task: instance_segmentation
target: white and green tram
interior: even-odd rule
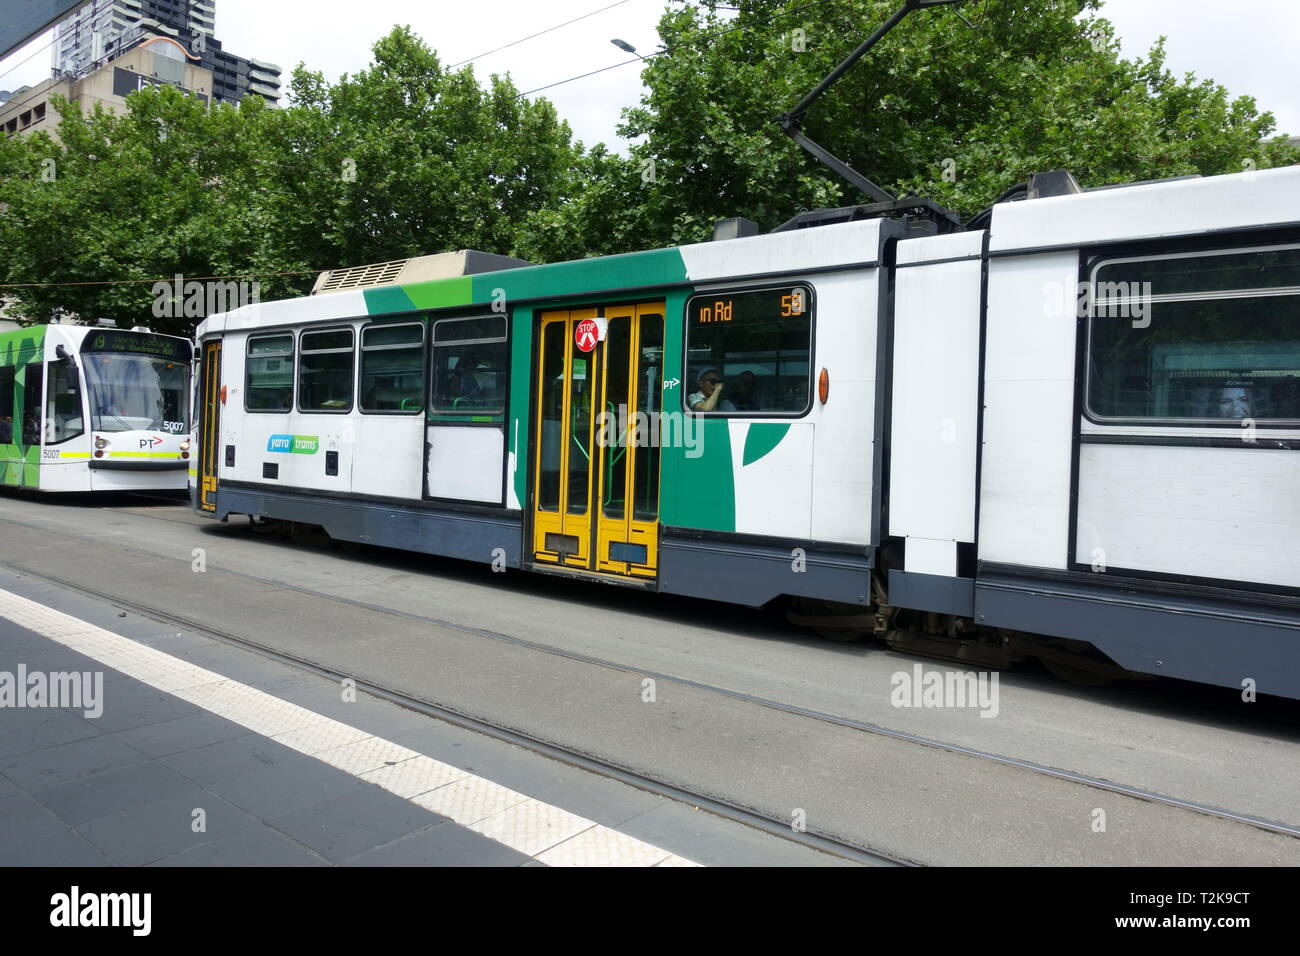
[[[964,228],[919,200],[805,213],[771,233],[538,267],[471,251],[323,274],[313,295],[211,315],[197,330],[203,379],[198,509],[219,519],[235,513],[319,525],[335,538],[747,605],[794,598],[803,621],[826,631],[874,633],[897,647],[998,666],[1032,653],[1062,673],[1124,669],[1300,697],[1300,166],[1292,168],[1083,191],[1066,173],[1037,176],[1019,201],[1003,201]]]
[[[75,492],[185,490],[189,480],[192,345],[184,338],[153,333],[147,330],[56,324],[0,332],[0,487],[24,488],[42,492]]]

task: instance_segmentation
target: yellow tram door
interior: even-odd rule
[[[220,379],[221,342],[217,340],[204,345],[201,369],[201,401],[198,503],[202,510],[212,512],[216,511],[217,471],[217,458],[219,447]]]
[[[590,565],[592,483],[591,450],[595,410],[593,391],[595,351],[583,351],[575,341],[575,329],[580,323],[597,318],[598,309],[551,311],[541,316],[537,393],[536,450],[533,544],[536,561],[587,570]]]
[[[538,368],[533,535],[533,560],[572,569],[652,579],[657,571],[659,470],[658,415],[662,394],[663,303],[547,312],[541,316]],[[597,338],[597,319],[606,326],[603,338]]]
[[[659,415],[662,398],[663,303],[605,308],[607,332],[601,347],[601,407],[605,414],[597,435],[598,473],[598,505],[595,564],[596,571],[654,578],[657,568],[659,484]]]

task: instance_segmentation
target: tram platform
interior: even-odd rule
[[[0,571],[0,685],[8,680],[9,696],[0,701],[0,866],[203,866],[836,865],[848,862],[674,800],[348,687],[328,677],[214,638],[182,631],[48,582]],[[81,675],[86,675],[82,697],[67,696]]]

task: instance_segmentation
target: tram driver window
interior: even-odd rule
[[[813,309],[812,289],[806,284],[753,291],[708,293],[694,296],[687,302],[687,341],[682,393],[686,409],[701,414],[747,416],[804,414],[809,407]]]
[[[299,348],[298,402],[300,411],[333,412],[346,412],[352,410],[354,375],[353,350],[353,329],[348,328],[301,333]]]
[[[1203,425],[1250,419],[1259,423],[1300,421],[1300,246],[1279,246],[1268,248],[1111,260],[1094,266],[1089,331],[1087,406],[1090,416],[1101,421],[1168,421],[1172,424]]]
[[[247,410],[251,412],[289,412],[293,407],[293,367],[294,345],[293,335],[287,333],[249,339],[247,344],[245,401]]]
[[[370,412],[411,413],[423,411],[424,375],[424,327],[421,322],[397,325],[375,324],[362,330],[360,385],[362,411]]]
[[[67,359],[50,363],[47,389],[45,417],[48,443],[59,443],[83,434],[84,424],[79,374],[77,370]]]
[[[451,422],[500,422],[504,414],[509,358],[506,336],[506,316],[437,320],[433,326],[432,373],[432,401],[430,411],[434,417]]]
[[[0,444],[14,443],[15,378],[15,368],[11,366],[0,367]]]

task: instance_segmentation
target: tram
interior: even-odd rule
[[[189,481],[191,378],[192,346],[188,340],[139,328],[125,330],[109,327],[54,324],[0,332],[0,486],[47,492],[75,492],[185,490]]]
[[[1083,191],[1067,173],[1046,174],[962,229],[917,201],[805,213],[765,235],[730,220],[714,242],[540,266],[469,251],[323,273],[311,295],[214,314],[200,325],[199,512],[220,519],[239,514],[317,525],[341,539],[746,605],[793,599],[796,619],[834,636],[871,633],[899,648],[997,667],[1033,655],[1067,676],[1145,673],[1300,697],[1300,166]]]

